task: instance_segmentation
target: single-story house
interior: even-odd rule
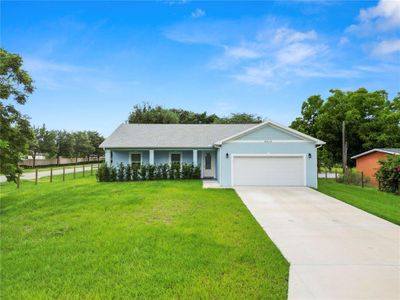
[[[192,164],[201,168],[201,177],[216,179],[222,187],[229,187],[240,185],[271,186],[302,186],[317,187],[317,148],[325,142],[272,121],[268,120],[259,124],[122,124],[99,146],[105,150],[105,163],[115,166],[121,164],[158,164],[183,163]]]
[[[400,148],[377,148],[370,150],[351,157],[351,159],[356,159],[356,170],[359,172],[363,172],[364,176],[368,176],[373,184],[377,184],[377,181],[375,177],[375,173],[377,172],[380,167],[379,161],[385,159],[389,155],[400,155]]]

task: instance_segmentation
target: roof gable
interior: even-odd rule
[[[268,120],[264,122],[255,126],[233,135],[229,137],[216,142],[217,145],[233,140],[247,139],[248,140],[254,138],[260,140],[268,140],[268,138],[263,138],[264,134],[268,134],[273,138],[271,139],[284,140],[284,139],[303,140],[313,142],[320,146],[326,143],[296,130],[272,121]],[[268,127],[272,129],[267,130]]]
[[[253,140],[301,140],[301,138],[300,137],[288,132],[276,127],[272,126],[270,125],[272,124],[267,124],[267,125],[253,131],[251,131],[243,135],[233,139],[234,140],[239,140],[243,141],[248,140],[246,141]]]

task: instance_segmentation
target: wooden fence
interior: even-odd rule
[[[81,176],[79,177],[91,176],[96,175],[96,171],[97,171],[101,163],[96,163],[94,164],[90,164],[90,166],[86,165],[75,165],[72,167],[68,167],[64,166],[57,168],[49,167],[51,168],[45,171],[40,171],[40,168],[36,168],[34,172],[29,173],[25,173],[25,177],[29,178],[22,178],[28,180],[33,180],[36,186],[39,182],[39,178],[48,177],[51,184],[54,176],[61,176],[61,181],[63,182],[67,180],[66,174],[72,174],[72,179],[76,179],[79,173]],[[19,188],[21,183],[21,179],[19,176],[17,179],[17,188]],[[32,173],[35,175],[30,176]]]

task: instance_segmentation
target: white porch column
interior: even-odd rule
[[[194,166],[198,166],[198,158],[197,160],[198,156],[198,150],[193,150],[193,164]]]
[[[150,150],[149,151],[149,163],[150,165],[154,165],[154,150],[152,149]]]

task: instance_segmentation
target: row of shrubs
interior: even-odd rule
[[[156,180],[193,179],[199,179],[201,176],[201,171],[199,167],[191,164],[177,164],[145,165],[137,166],[125,165],[122,163],[117,166],[110,166],[104,163],[100,166],[96,175],[98,181],[102,182],[125,181],[133,181]]]

